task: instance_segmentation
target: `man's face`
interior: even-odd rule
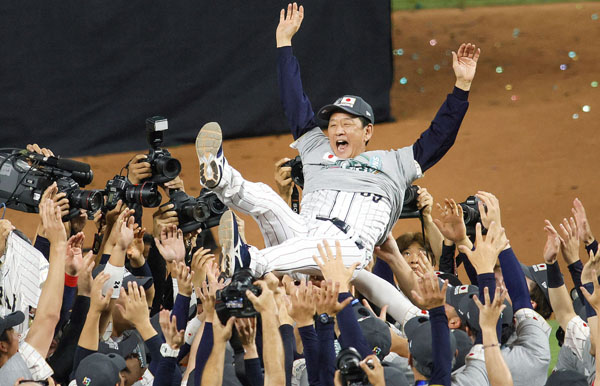
[[[6,354],[9,359],[18,352],[19,344],[19,338],[17,332],[12,328],[7,331],[7,341],[2,341],[3,350]]]
[[[369,124],[363,127],[360,119],[354,116],[344,112],[334,112],[330,117],[328,127],[328,135],[331,147],[338,158],[346,159],[353,158],[366,151],[366,142],[371,138],[372,134],[373,125]]]
[[[402,256],[404,257],[406,261],[414,272],[417,272],[419,265],[418,266],[420,252],[426,254],[426,250],[417,242],[413,242],[409,247],[401,252]]]

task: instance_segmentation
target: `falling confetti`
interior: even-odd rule
[[[595,13],[591,15],[591,19],[594,20],[598,20],[599,16],[598,18],[598,14]]]
[[[582,107],[582,111],[588,113],[586,112],[590,112],[591,109],[589,105],[585,105]]]
[[[402,77],[399,81],[399,83],[403,85],[406,84],[407,84],[407,79],[406,77]]]
[[[553,85],[552,89],[555,90],[559,89],[558,88],[558,86],[557,85]]]
[[[520,33],[520,29],[518,28],[514,28],[513,31],[513,38],[517,38],[518,37]]]
[[[430,45],[433,46],[437,45],[437,40],[435,39],[431,39],[429,42]]]
[[[393,53],[394,55],[401,56],[404,54],[404,50],[400,48],[401,49],[394,50]]]
[[[512,86],[511,84],[507,84],[505,87],[505,88],[507,91],[511,91],[512,90]]]
[[[577,119],[579,118],[579,114],[576,113],[572,115],[572,119],[576,120]]]
[[[574,51],[570,51],[568,54],[568,56],[572,59],[576,57],[577,55]]]
[[[439,71],[441,67],[440,66],[439,64],[435,64],[433,67],[435,71]],[[594,85],[593,87],[595,87]]]
[[[565,64],[561,64],[559,68],[560,68],[560,70],[564,71],[569,67]]]
[[[512,95],[511,98],[512,101],[516,101],[520,98],[516,95]]]
[[[495,70],[496,72],[496,73],[500,74],[503,73],[503,68],[501,66],[497,66]]]
[[[591,87],[596,88],[598,87],[598,82],[596,81],[592,81],[591,83]]]
[[[425,92],[425,88],[424,87],[420,87],[419,91],[420,93],[424,93]]]
[[[414,53],[412,56],[412,60],[418,60],[419,56],[417,53]]]

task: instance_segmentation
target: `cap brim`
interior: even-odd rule
[[[344,106],[340,106],[332,104],[330,104],[321,108],[317,114],[318,118],[323,119],[321,120],[329,121],[331,115],[335,112],[345,112],[352,115],[357,116],[357,117],[362,116],[352,109],[348,107]]]
[[[16,311],[3,317],[2,330],[0,333],[4,331],[5,330],[12,328],[24,322],[25,318],[24,314],[20,311]]]
[[[410,341],[414,337],[417,330],[422,324],[429,322],[429,318],[426,316],[416,316],[407,321],[404,326],[404,332],[406,335],[408,340]]]

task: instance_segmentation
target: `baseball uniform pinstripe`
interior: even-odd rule
[[[0,314],[5,315],[15,311],[22,311],[25,316],[25,321],[14,329],[22,335],[28,328],[29,322],[29,307],[37,307],[37,303],[41,293],[41,286],[45,282],[48,272],[49,264],[42,254],[31,245],[13,232],[7,237],[7,246],[5,255],[0,258],[0,290],[1,294],[0,299]]]
[[[295,143],[303,160],[305,181],[301,214],[295,214],[272,189],[263,184],[248,182],[224,160],[222,181],[213,190],[229,208],[252,215],[258,223],[268,248],[261,250],[250,248],[252,259],[250,266],[254,274],[259,276],[271,271],[281,273],[296,272],[318,275],[319,271],[311,256],[319,253],[315,245],[325,239],[340,241],[345,265],[350,265],[358,261],[361,268],[368,263],[375,245],[383,241],[400,213],[405,189],[412,181],[420,176],[410,147],[392,151],[373,151],[364,153],[353,159],[341,160],[332,154],[328,139],[318,127],[301,136]],[[328,219],[338,218],[350,227],[344,232]]]

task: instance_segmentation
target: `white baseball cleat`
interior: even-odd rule
[[[209,189],[215,188],[221,180],[223,172],[223,166],[222,133],[219,123],[211,122],[204,125],[198,133],[195,144],[197,156],[198,156],[200,172],[200,183],[205,187]]]
[[[222,256],[221,261],[221,270],[227,277],[231,277],[239,269],[245,266],[243,262],[242,254],[246,254],[249,259],[248,248],[243,242],[238,227],[237,221],[234,214],[231,210],[227,210],[222,216],[220,220],[218,232],[219,243],[221,247],[221,252]]]

